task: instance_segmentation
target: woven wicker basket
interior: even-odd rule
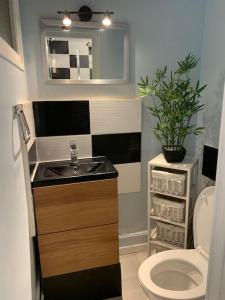
[[[185,234],[184,228],[168,224],[161,222],[157,222],[157,232],[156,236],[157,240],[158,240],[181,246],[183,246],[184,242]]]
[[[153,199],[153,212],[152,210],[153,215],[159,217],[163,218],[176,222],[182,222],[184,221],[185,211],[185,206],[184,202],[180,202],[176,201],[168,200],[164,198],[154,196]]]
[[[186,174],[177,174],[170,172],[156,170],[152,170],[152,180],[151,189],[157,192],[164,192],[173,195],[178,195],[182,196],[185,195],[186,189]]]

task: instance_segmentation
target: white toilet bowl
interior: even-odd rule
[[[191,300],[196,299],[201,300],[205,299],[208,268],[208,257],[213,213],[213,203],[215,187],[209,187],[202,191],[197,200],[195,208],[193,226],[194,230],[195,246],[196,249],[190,250],[170,250],[158,253],[150,257],[143,262],[139,269],[139,280],[145,292],[151,300]]]

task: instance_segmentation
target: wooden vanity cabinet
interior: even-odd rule
[[[40,254],[42,273],[43,278],[53,276],[76,272],[115,264],[119,262],[118,251],[118,232],[116,224],[111,224],[86,228],[55,233],[44,235],[40,235],[38,238]]]
[[[36,217],[37,229],[39,235],[42,234],[52,233],[75,229],[97,226],[101,225],[118,223],[118,212],[117,189],[117,179],[110,179],[108,180],[90,181],[77,183],[56,185],[36,188],[34,190],[34,196]]]
[[[42,276],[43,278],[76,272],[101,267],[118,264],[119,262],[118,223],[118,211],[117,178],[76,183],[39,187],[33,189],[38,239]]]

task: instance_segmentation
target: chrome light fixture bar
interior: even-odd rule
[[[109,27],[112,23],[112,14],[114,14],[114,12],[110,11],[104,11],[106,12],[98,11],[92,11],[90,7],[86,6],[82,6],[79,10],[80,11],[66,11],[68,10],[63,11],[59,11],[56,13],[63,15],[63,17],[62,24],[63,22],[62,29],[65,30],[69,30],[70,27],[72,23],[71,15],[78,15],[80,21],[85,22],[89,22],[91,19],[93,15],[103,15],[102,22],[102,23],[105,27]]]

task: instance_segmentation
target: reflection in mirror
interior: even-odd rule
[[[90,27],[86,28],[73,27],[69,32],[62,31],[61,28],[45,28],[43,33],[44,47],[44,58],[44,70],[48,80],[52,83],[79,83],[77,84],[84,83],[124,83],[128,78],[128,33],[126,27],[113,27],[109,29],[99,28],[96,26],[93,28]]]
[[[10,16],[9,0],[0,0],[0,37],[4,39],[11,47],[13,46],[12,39],[11,23]]]
[[[93,78],[92,69],[93,71],[92,60],[92,39],[84,38],[69,38],[67,39],[58,37],[58,38],[47,37],[48,53],[48,61],[49,77],[52,79],[67,79],[80,80],[82,79],[87,80]]]

